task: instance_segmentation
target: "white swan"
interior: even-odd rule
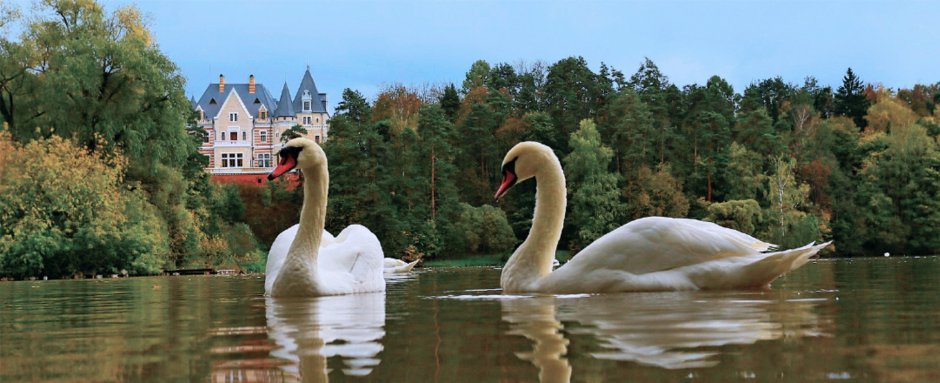
[[[325,153],[315,142],[304,138],[297,138],[288,142],[279,153],[279,164],[267,178],[273,179],[296,167],[303,172],[304,203],[301,212],[300,223],[279,234],[272,245],[266,265],[265,294],[273,297],[296,296],[321,296],[385,291],[385,283],[383,275],[383,252],[379,240],[366,228],[360,225],[350,225],[335,238],[324,230],[329,178]]]
[[[535,177],[537,184],[536,203],[532,226],[527,238],[516,250],[502,269],[500,283],[504,292],[580,293],[745,288],[765,288],[777,277],[806,263],[810,257],[831,242],[778,252],[764,252],[775,246],[737,231],[699,220],[652,217],[635,220],[601,237],[581,251],[557,270],[552,271],[552,260],[561,234],[566,204],[565,178],[558,159],[549,147],[536,142],[522,142],[513,147],[506,155],[502,167],[503,181],[495,196],[500,199],[514,183]]]
[[[373,293],[293,299],[266,298],[267,333],[277,346],[269,354],[288,363],[280,366],[292,381],[315,382],[327,382],[331,371],[340,370],[344,376],[367,376],[381,363],[380,354],[384,350],[383,341],[385,334],[385,293]]]
[[[394,258],[384,258],[384,273],[406,273],[411,271],[417,264],[421,260],[416,260],[410,263],[403,260],[398,259]]]

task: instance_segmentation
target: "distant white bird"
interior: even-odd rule
[[[890,253],[889,252],[885,252],[884,255],[884,257],[890,257]]]
[[[384,258],[384,262],[383,266],[384,273],[406,273],[411,271],[420,260],[416,260],[412,262],[406,262],[402,260],[393,258]]]
[[[536,202],[532,226],[527,238],[516,250],[503,268],[500,283],[504,292],[578,293],[745,288],[765,288],[780,275],[804,265],[814,254],[832,242],[776,252],[766,252],[775,246],[734,230],[704,221],[658,217],[647,217],[630,222],[596,240],[556,270],[552,272],[552,262],[562,231],[566,205],[565,177],[558,159],[551,148],[535,142],[523,142],[513,147],[506,155],[502,167],[503,181],[495,196],[497,200],[519,181],[534,177],[537,183]]]

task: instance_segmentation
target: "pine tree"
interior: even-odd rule
[[[846,74],[843,78],[843,83],[838,89],[834,97],[834,114],[852,118],[858,128],[863,130],[867,125],[865,118],[870,102],[865,95],[864,88],[861,81],[849,67]]]
[[[600,135],[593,121],[586,119],[581,121],[579,130],[571,134],[570,141],[571,153],[563,159],[568,179],[570,199],[571,222],[577,234],[571,241],[570,247],[575,250],[582,248],[609,231],[617,227],[617,218],[621,216],[622,205],[619,200],[618,175],[608,170],[614,152],[601,143]]]

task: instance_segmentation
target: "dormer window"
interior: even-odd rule
[[[234,112],[230,113],[229,114],[230,122],[234,122],[238,121],[238,114]]]
[[[215,99],[213,98],[211,98],[209,102],[210,105],[216,105],[217,103]]]
[[[259,99],[257,98],[256,98],[253,103],[255,104],[259,104],[261,103]]]
[[[311,110],[311,98],[310,93],[308,90],[304,90],[303,97],[302,96],[303,104],[303,112],[310,112]]]

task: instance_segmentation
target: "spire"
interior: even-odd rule
[[[320,98],[326,95],[319,93],[313,79],[308,65],[296,94],[293,99],[293,107],[294,111],[300,111],[304,110],[303,105],[303,101],[306,94],[311,104],[309,109],[314,113],[326,113],[325,104]]]
[[[287,83],[285,81],[279,100],[278,98],[277,107],[272,117],[295,117],[294,109],[292,105],[289,91]]]

